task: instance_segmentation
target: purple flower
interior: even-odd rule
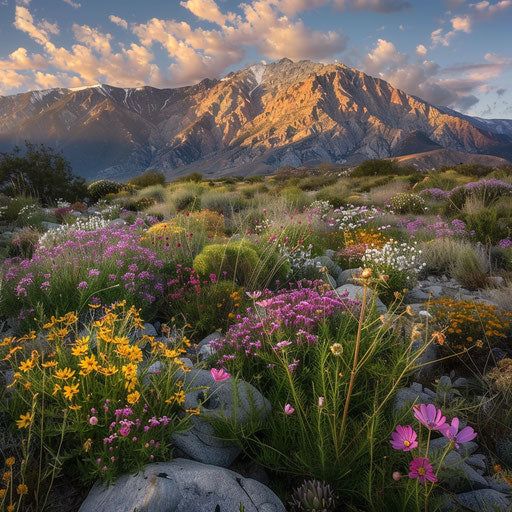
[[[77,288],[80,290],[84,290],[88,288],[88,283],[86,281],[82,281],[78,283]]]
[[[458,448],[460,444],[463,444],[471,441],[477,437],[477,434],[472,427],[467,426],[459,431],[459,419],[456,417],[452,419],[451,424],[446,423],[443,427],[439,429],[442,435],[454,443],[456,448]]]
[[[409,465],[409,473],[408,475],[410,479],[417,479],[420,483],[425,484],[429,481],[433,483],[437,482],[437,478],[434,472],[433,466],[431,464],[428,458],[423,457],[419,457],[412,460]]]
[[[443,415],[441,410],[436,408],[434,404],[420,404],[413,406],[413,412],[416,419],[430,430],[439,430],[446,424],[446,419]]]
[[[97,269],[94,268],[89,270],[88,275],[90,277],[98,277],[100,275],[100,271]]]
[[[418,446],[417,435],[413,428],[409,425],[405,426],[398,425],[394,431],[391,436],[391,443],[392,447],[396,450],[406,451],[410,451],[414,449]]]
[[[289,416],[293,414],[294,414],[295,410],[293,406],[291,404],[287,403],[284,407],[284,413]]]

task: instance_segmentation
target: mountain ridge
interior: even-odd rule
[[[25,139],[48,144],[62,150],[77,172],[89,178],[102,177],[128,178],[149,168],[161,169],[171,177],[198,169],[208,175],[268,173],[283,165],[298,166],[326,162],[349,164],[368,158],[392,158],[401,146],[412,152],[420,152],[414,143],[429,150],[439,147],[470,154],[491,155],[511,160],[512,156],[512,120],[490,120],[470,117],[445,107],[437,107],[392,86],[387,82],[340,63],[325,64],[282,59],[268,64],[256,64],[231,73],[220,79],[205,79],[194,85],[177,88],[161,89],[155,87],[121,88],[103,84],[74,88],[58,88],[0,97],[0,151],[8,150]]]

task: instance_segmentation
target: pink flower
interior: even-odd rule
[[[218,369],[212,368],[210,371],[212,377],[215,382],[222,382],[230,378],[231,376],[230,374],[223,369]]]
[[[398,471],[394,471],[392,474],[392,477],[394,481],[398,481],[402,478],[402,474]]]
[[[443,427],[439,428],[442,435],[454,443],[456,448],[458,448],[460,444],[466,443],[475,439],[477,435],[473,428],[468,426],[459,431],[459,419],[456,417],[452,419],[451,424],[446,423]]]
[[[433,466],[431,464],[428,458],[423,457],[419,457],[412,460],[409,465],[409,473],[408,475],[410,479],[417,479],[421,483],[426,485],[427,481],[434,483],[438,480],[434,472]]]
[[[284,413],[289,416],[290,415],[294,414],[295,410],[293,406],[290,404],[286,404],[284,407]]]
[[[391,443],[392,447],[396,450],[400,450],[406,452],[415,449],[418,445],[417,439],[417,435],[413,428],[409,425],[405,426],[398,425],[394,431],[391,436]]]
[[[414,415],[416,419],[430,430],[440,430],[446,422],[446,418],[442,415],[442,411],[438,409],[432,404],[420,404],[418,405],[414,405],[413,408]]]
[[[91,416],[89,419],[89,424],[93,426],[97,425],[98,423],[98,418],[95,416]]]

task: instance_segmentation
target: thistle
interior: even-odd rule
[[[293,512],[331,512],[335,510],[335,495],[330,485],[316,480],[307,480],[299,487],[294,490],[292,495],[292,499],[290,503]]]

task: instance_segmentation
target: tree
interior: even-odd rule
[[[24,195],[37,197],[45,206],[54,203],[60,199],[73,202],[81,199],[86,196],[85,180],[80,177],[73,175],[70,164],[62,154],[43,144],[39,145],[26,142],[24,152],[17,146],[9,153],[0,154],[0,188],[6,194],[11,196]]]

